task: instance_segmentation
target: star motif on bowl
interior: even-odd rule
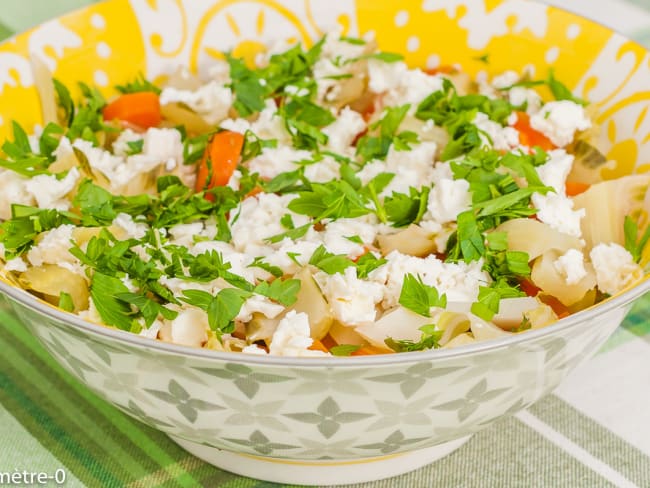
[[[136,372],[130,372],[120,371],[114,368],[107,367],[101,363],[95,364],[96,372],[100,375],[101,379],[92,383],[97,386],[101,385],[101,388],[114,393],[120,393],[125,394],[138,401],[144,403],[152,405],[150,398],[144,393],[139,381],[142,376]]]
[[[325,370],[309,369],[297,370],[295,372],[300,379],[300,383],[290,394],[307,395],[321,393],[330,390],[338,392],[343,392],[352,395],[367,395],[368,393],[365,387],[357,380],[365,374],[366,370],[357,370],[351,371],[328,368]]]
[[[247,397],[251,399],[256,395],[260,388],[260,385],[264,383],[276,383],[294,380],[294,378],[286,376],[257,372],[247,366],[234,363],[227,363],[221,368],[194,368],[203,373],[230,381]]]
[[[484,377],[466,393],[464,397],[459,399],[433,406],[432,409],[437,410],[445,410],[456,411],[459,421],[463,422],[468,418],[483,404],[497,397],[507,391],[509,388],[500,388],[492,390],[487,390],[487,381]]]
[[[246,439],[227,438],[223,440],[239,445],[247,447],[262,455],[269,455],[273,453],[277,456],[275,453],[276,450],[284,450],[297,449],[301,446],[297,446],[276,442],[272,442],[268,437],[258,430],[256,430]]]
[[[353,444],[356,438],[352,437],[334,442],[330,441],[322,442],[306,438],[298,438],[303,446],[303,450],[299,453],[300,457],[322,460],[352,458],[359,454],[350,448]]]
[[[406,403],[383,401],[378,400],[374,402],[381,417],[367,428],[366,431],[377,430],[397,426],[401,424],[412,425],[427,425],[431,423],[430,417],[424,413],[430,407],[436,396],[430,396],[412,402]]]
[[[342,411],[340,407],[333,398],[328,397],[320,403],[315,412],[306,412],[285,414],[283,415],[299,422],[316,425],[319,431],[324,437],[328,439],[338,432],[343,424],[357,422],[373,416],[372,414],[360,412],[350,412]]]
[[[285,400],[266,402],[245,402],[223,394],[219,395],[230,411],[236,412],[223,420],[224,425],[231,426],[248,426],[258,424],[259,426],[268,428],[279,431],[288,432],[289,428],[277,419],[277,414],[281,407],[285,404]]]
[[[456,373],[465,369],[465,366],[440,368],[434,366],[431,362],[419,363],[410,367],[404,372],[370,377],[365,379],[375,382],[399,384],[401,391],[405,398],[410,398],[426,384],[429,379],[436,378]]]
[[[189,422],[194,423],[197,419],[199,411],[225,410],[223,406],[210,403],[206,401],[195,398],[191,398],[191,395],[178,383],[173,379],[169,381],[168,391],[162,391],[150,389],[144,389],[149,393],[155,397],[175,407]]]
[[[410,438],[406,438],[400,430],[396,430],[385,438],[383,442],[379,443],[374,443],[356,446],[354,447],[361,449],[377,450],[384,454],[389,454],[398,451],[403,450],[404,447],[427,440],[429,437]]]
[[[56,336],[52,335],[47,339],[40,337],[45,344],[48,350],[64,364],[67,364],[70,369],[83,381],[85,382],[86,378],[85,377],[86,372],[95,371],[95,369],[79,359],[78,359],[77,355],[73,354],[58,340]]]

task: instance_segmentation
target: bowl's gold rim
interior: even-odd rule
[[[229,352],[222,352],[173,344],[151,339],[128,332],[95,324],[43,302],[26,291],[0,280],[0,292],[24,306],[69,326],[75,327],[92,335],[96,335],[132,346],[138,346],[161,353],[245,364],[282,366],[289,367],[359,367],[375,365],[389,365],[455,358],[489,352],[511,346],[533,341],[552,335],[561,329],[569,329],[609,311],[625,306],[650,291],[650,275],[646,275],[643,279],[626,290],[596,305],[562,319],[547,327],[497,339],[473,343],[450,349],[439,349],[417,352],[378,355],[372,356],[313,358],[266,356],[261,356]],[[598,21],[580,15],[570,10],[547,3],[543,0],[518,0],[524,2],[546,5],[550,9],[557,10],[584,21],[601,26],[613,34],[620,36],[646,50],[648,49],[638,42]],[[97,3],[75,9],[54,19],[62,19],[96,7]],[[4,41],[0,45],[13,42],[16,37],[32,31],[37,27],[33,27],[23,32],[17,33]],[[98,4],[108,4],[117,0],[103,0]]]

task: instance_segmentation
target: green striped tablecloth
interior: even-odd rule
[[[556,391],[526,411],[507,419],[480,433],[456,452],[435,464],[394,479],[361,485],[365,487],[609,487],[650,487],[650,295],[635,306],[623,325],[596,357],[577,371]],[[162,434],[130,419],[94,395],[63,371],[10,314],[0,311],[0,473],[23,471],[65,475],[66,486],[112,487],[195,486],[231,488],[280,486],[223,472],[189,455]],[[593,17],[650,45],[650,0],[547,0],[552,3]],[[0,12],[0,37],[4,37],[70,9],[92,3],[94,0],[2,0]]]

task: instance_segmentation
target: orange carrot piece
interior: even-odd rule
[[[145,129],[158,126],[162,119],[159,96],[152,92],[137,92],[122,95],[107,105],[103,110],[103,116],[106,121],[121,120]]]
[[[566,181],[566,195],[571,197],[576,196],[584,192],[590,188],[589,184],[578,182],[572,182]]]
[[[525,279],[524,279],[520,281],[520,287],[523,292],[526,293],[527,296],[531,297],[535,297],[540,293],[541,289],[535,285],[529,280]]]
[[[517,121],[513,127],[519,132],[520,144],[532,148],[538,146],[545,151],[549,151],[555,148],[555,145],[543,134],[532,128],[530,124],[530,120],[528,114],[524,112],[517,112]]]
[[[361,347],[355,351],[351,353],[351,356],[363,356],[370,355],[385,354],[388,352],[372,346],[368,345]]]
[[[207,146],[202,159],[198,167],[195,188],[196,192],[207,190],[219,186],[225,186],[234,172],[239,161],[244,142],[244,136],[239,133],[231,131],[223,131],[214,135],[210,140]],[[209,194],[205,196],[210,199],[213,197]]]
[[[329,349],[319,340],[314,340],[312,344],[308,347],[309,350],[320,351],[327,353],[329,352]]]

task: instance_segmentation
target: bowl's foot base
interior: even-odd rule
[[[451,453],[465,443],[471,436],[465,437],[431,447],[407,452],[375,457],[346,460],[296,460],[273,458],[231,452],[170,436],[179,445],[197,457],[217,467],[240,475],[279,483],[309,485],[328,485],[358,483],[378,480],[406,473],[431,463]]]

